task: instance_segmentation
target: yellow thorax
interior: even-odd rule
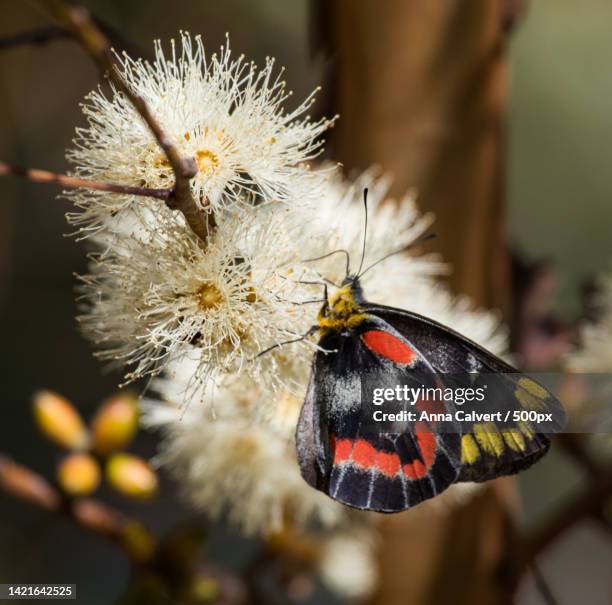
[[[338,331],[355,328],[365,320],[366,316],[355,298],[354,290],[351,284],[348,284],[339,289],[335,294],[331,296],[327,307],[319,312],[318,321],[320,331],[324,333],[330,331]]]

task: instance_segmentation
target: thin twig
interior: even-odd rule
[[[601,509],[592,517],[606,533],[608,538],[612,538],[612,522],[609,517],[605,510],[606,504],[604,503]]]
[[[56,26],[43,26],[25,31],[7,35],[0,38],[0,50],[4,50],[24,45],[42,45],[53,40],[70,38],[71,34],[63,28]]]
[[[526,540],[526,560],[533,562],[540,553],[547,548],[561,535],[577,523],[585,519],[590,518],[603,524],[602,508],[607,500],[612,496],[612,469],[606,467],[593,460],[587,451],[585,438],[580,434],[567,434],[556,435],[556,440],[561,446],[566,454],[572,458],[588,475],[589,481],[588,488],[576,497]]]
[[[527,542],[526,554],[528,561],[532,561],[561,535],[578,522],[592,516],[598,518],[602,507],[612,495],[612,473],[609,469],[605,469],[597,476],[591,477],[589,488],[583,493],[578,496],[558,513],[543,527],[535,532]]]
[[[536,587],[538,591],[547,605],[559,605],[546,579],[542,573],[538,565],[534,562],[531,563],[531,569]]]
[[[43,170],[18,167],[0,162],[0,176],[12,175],[24,178],[30,181],[41,183],[53,183],[68,188],[85,188],[122,194],[156,198],[167,202],[172,197],[172,189],[154,189],[141,187],[129,186],[103,182],[99,182],[55,173]]]
[[[556,441],[560,444],[566,454],[574,460],[583,470],[587,472],[589,476],[596,476],[601,473],[602,469],[600,464],[596,461],[592,459],[588,452],[586,440],[582,434],[576,433],[561,433],[555,436]]]
[[[0,51],[8,50],[22,46],[41,46],[57,40],[73,39],[72,34],[63,27],[53,25],[49,26],[34,27],[30,29],[0,37]],[[127,51],[133,56],[145,57],[148,53],[125,38],[114,28],[96,16],[92,16],[93,20],[97,25],[111,41],[115,47]]]
[[[195,199],[191,190],[190,181],[198,172],[198,167],[194,157],[182,157],[170,136],[166,134],[150,110],[146,102],[128,86],[114,63],[110,43],[108,39],[95,24],[87,10],[82,7],[68,4],[60,0],[40,0],[47,9],[75,38],[96,63],[102,73],[106,73],[116,89],[126,96],[148,126],[166,156],[175,176],[175,185],[171,197],[167,200],[168,206],[182,212],[192,230],[205,241],[214,225],[212,212],[204,210]]]

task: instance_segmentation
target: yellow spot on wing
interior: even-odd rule
[[[515,452],[520,452],[526,450],[526,442],[524,437],[519,430],[513,429],[502,431],[503,438],[508,447]]]
[[[489,454],[499,457],[503,454],[505,447],[504,441],[501,434],[492,423],[484,423],[482,424],[474,425],[474,436],[480,447],[484,451]]]
[[[523,407],[529,410],[543,410],[547,409],[545,401],[550,396],[547,390],[529,378],[523,377],[518,380],[514,394],[517,399]]]
[[[514,393],[517,400],[518,400],[522,407],[528,410],[539,410],[547,408],[544,402],[532,395],[524,389],[517,388]]]
[[[516,424],[521,433],[528,439],[533,439],[535,432],[531,424],[525,421],[521,421]]]
[[[466,434],[462,436],[461,445],[461,462],[465,464],[472,464],[478,460],[480,456],[480,452],[478,447],[471,434]]]
[[[474,434],[463,434],[461,444],[461,463],[466,464],[473,464],[481,457],[481,450],[487,454],[500,458],[504,454],[506,447],[515,452],[525,452],[527,445],[527,441],[534,437],[534,431],[528,423],[520,422],[517,429],[498,431],[493,423],[486,423],[474,425]]]
[[[522,377],[517,381],[517,385],[535,397],[539,399],[544,399],[548,398],[549,394],[547,390],[543,387],[534,381],[526,377]]]

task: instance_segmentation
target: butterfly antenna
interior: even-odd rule
[[[350,257],[349,252],[345,249],[338,249],[318,257],[311,258],[302,260],[301,262],[312,262],[324,259],[338,253],[342,253],[346,255],[346,259],[347,275],[350,263]]]
[[[367,267],[364,271],[359,274],[359,277],[363,276],[366,273],[371,269],[385,260],[397,254],[403,253],[428,241],[437,237],[437,233],[429,233],[416,240],[410,244],[399,249],[391,252],[376,261]]]
[[[358,271],[357,272],[357,276],[361,276],[361,269],[362,269],[365,257],[367,236],[368,222],[368,206],[367,204],[368,188],[364,188],[363,196],[364,210],[365,215],[364,222],[364,226],[363,243],[361,259]],[[347,264],[347,276],[349,268]]]

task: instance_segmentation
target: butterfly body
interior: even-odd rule
[[[517,378],[516,370],[475,344],[440,324],[410,312],[366,302],[358,277],[348,276],[334,295],[324,304],[317,317],[320,349],[314,357],[309,385],[297,428],[296,441],[301,473],[308,483],[337,500],[352,507],[389,513],[408,509],[440,493],[457,481],[483,481],[500,475],[516,472],[531,465],[547,451],[550,439],[525,423],[499,429],[486,423],[476,424],[467,431],[452,423],[443,431],[433,422],[415,421],[381,430],[372,425],[366,394],[376,387],[384,389],[424,387],[443,388],[448,374],[459,375],[471,383],[484,371],[511,376],[501,381],[501,396],[541,405],[561,407],[544,388],[527,377]],[[419,398],[414,408],[416,414],[429,409],[443,414],[452,412],[452,405],[441,402],[433,404]]]

